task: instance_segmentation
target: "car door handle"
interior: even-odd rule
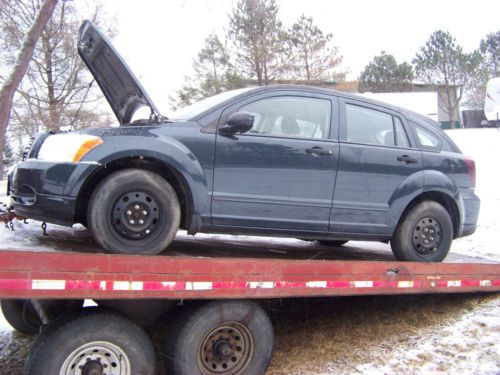
[[[315,146],[317,147],[308,148],[304,151],[309,154],[324,155],[332,155],[333,153],[333,151],[328,149],[326,149],[319,147]]]
[[[408,155],[402,155],[397,158],[398,161],[403,162],[406,164],[418,163],[418,160]]]

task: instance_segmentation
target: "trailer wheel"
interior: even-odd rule
[[[35,334],[39,332],[42,322],[31,302],[29,299],[9,299],[5,300],[1,300],[1,309],[4,316],[8,323],[17,331],[24,334]],[[71,312],[77,310],[83,306],[83,300],[42,300],[41,302],[43,306],[51,316],[56,317],[62,314]]]
[[[347,240],[318,240],[318,243],[325,246],[338,247],[342,246],[348,242]]]
[[[46,327],[33,343],[24,368],[24,375],[40,375],[53,374],[66,375],[83,374],[102,375],[106,374],[125,375],[156,375],[156,360],[153,346],[148,336],[140,327],[118,314],[97,308],[88,308],[77,314],[69,315],[53,322]]]
[[[250,301],[215,301],[181,313],[180,317],[171,326],[167,333],[165,342],[166,364],[168,374],[178,375],[199,374],[207,375],[222,374],[226,375],[257,374],[263,374],[269,365],[271,360],[274,347],[274,337],[273,328],[269,318],[260,306]]]
[[[435,262],[439,262],[445,259],[449,251],[453,237],[453,225],[449,214],[445,208],[437,202],[431,201],[425,201],[412,208],[404,218],[400,222],[391,241],[391,248],[396,259],[404,261]]]
[[[7,322],[17,331],[24,334],[36,334],[39,330],[42,324],[40,319],[30,300],[16,299],[10,299],[8,300],[1,300],[1,306],[2,312]]]
[[[109,252],[114,253],[137,254],[157,254],[166,249],[175,236],[180,224],[180,207],[177,195],[169,183],[157,174],[148,171],[136,169],[128,169],[113,173],[102,181],[92,195],[89,205],[87,221],[89,230],[96,242]]]

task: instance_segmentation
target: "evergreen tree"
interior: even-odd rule
[[[466,103],[467,107],[474,109],[481,109],[484,107],[484,103],[486,92],[486,86],[489,79],[496,77],[500,77],[500,31],[488,34],[485,38],[480,41],[479,51],[475,53],[480,54],[480,63],[477,69],[475,70],[467,87],[467,99]]]
[[[281,77],[289,57],[289,51],[286,47],[286,34],[281,22],[278,18],[278,6],[275,0],[239,0],[230,16],[228,36],[233,43],[236,51],[236,61],[243,71],[239,74],[251,78],[256,78],[259,85],[267,85],[274,79]]]
[[[230,55],[226,44],[221,42],[216,34],[212,33],[205,39],[205,45],[194,60],[193,63],[194,76],[185,78],[186,82],[181,89],[177,91],[177,97],[170,100],[174,109],[182,107],[204,98],[235,88],[241,87],[243,83],[241,78],[235,72],[234,67],[230,60]]]
[[[297,22],[293,24],[288,33],[291,44],[293,57],[292,57],[299,79],[304,79],[308,81],[321,80],[331,80],[336,78],[341,74],[337,70],[342,61],[342,56],[338,53],[338,48],[332,45],[332,33],[324,34],[322,30],[314,24],[312,17],[307,17],[303,14]]]
[[[448,32],[439,30],[433,33],[425,44],[416,55],[413,61],[415,68],[417,77],[421,80],[429,84],[442,85],[442,90],[437,91],[443,104],[441,109],[448,114],[451,126],[454,126],[455,122],[459,120],[455,115],[458,110],[463,94],[464,88],[470,81],[480,61],[480,55],[476,52],[469,54],[465,53],[454,37]]]
[[[411,90],[411,86],[414,76],[413,69],[411,65],[405,62],[398,64],[393,55],[386,54],[383,50],[380,55],[375,57],[363,70],[359,78],[359,88],[360,92],[402,92]]]

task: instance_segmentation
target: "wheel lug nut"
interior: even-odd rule
[[[432,237],[430,237],[429,240],[432,241],[435,239]]]
[[[149,213],[145,210],[143,210],[142,213],[143,215],[147,215]]]
[[[135,210],[138,210],[140,208],[139,205],[136,204],[134,207]]]
[[[134,223],[135,225],[135,221],[133,220],[129,220],[129,224],[133,225]]]
[[[148,228],[145,232],[147,233],[145,234],[149,234],[150,232],[150,230]]]
[[[141,218],[141,220],[139,220],[139,224],[142,224],[140,225],[144,224],[144,222]]]
[[[127,212],[127,215],[131,215],[132,213],[129,209]]]

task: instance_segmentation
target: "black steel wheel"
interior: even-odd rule
[[[234,374],[240,373],[248,368],[253,353],[254,345],[252,336],[246,326],[237,322],[229,322],[227,323],[222,323],[206,334],[200,347],[198,354],[198,362],[203,374],[225,374],[229,373]]]
[[[157,374],[155,352],[151,341],[145,332],[138,326],[117,313],[96,308],[86,308],[76,314],[70,314],[52,322],[45,328],[33,343],[24,367],[24,375],[44,375],[48,374],[71,375],[153,375]]]
[[[453,225],[449,214],[445,208],[437,202],[431,201],[423,201],[411,209],[400,222],[391,240],[391,245],[394,255],[398,260],[409,261],[440,262],[445,258],[449,251],[453,237]]]
[[[164,349],[168,374],[179,375],[197,374],[210,375],[238,375],[263,374],[269,365],[274,347],[274,335],[272,325],[267,315],[261,307],[251,301],[216,301],[205,304],[192,306],[184,311],[179,311],[178,318],[171,323],[167,330]]]
[[[94,239],[107,251],[113,253],[140,254],[156,254],[166,249],[175,236],[180,224],[180,207],[177,195],[168,182],[157,174],[147,171],[136,169],[128,169],[113,173],[101,182],[92,195],[89,205],[87,220],[88,227]]]
[[[438,250],[441,240],[441,235],[442,231],[440,223],[437,218],[429,217],[423,217],[419,222],[415,224],[413,232],[413,246],[416,252],[425,256],[434,252]]]

